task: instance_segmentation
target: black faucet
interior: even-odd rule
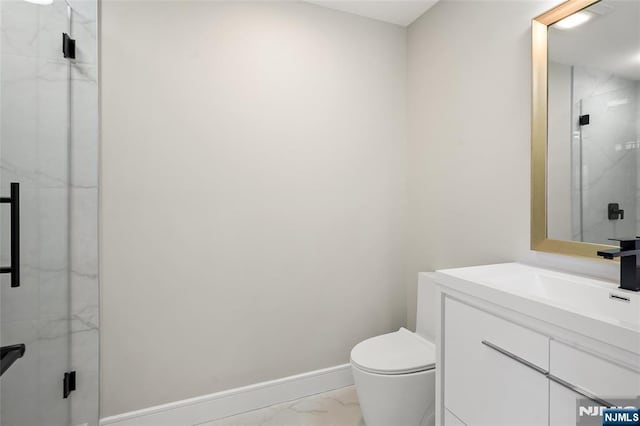
[[[620,276],[620,288],[633,291],[640,291],[640,236],[633,239],[610,239],[613,241],[619,241],[620,245],[620,249],[598,251],[597,255],[611,260],[619,256],[621,261]]]

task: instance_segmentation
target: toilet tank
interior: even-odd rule
[[[417,296],[417,302],[416,333],[430,341],[435,343],[436,315],[436,287],[432,277],[436,274],[432,273],[421,273],[418,275]]]

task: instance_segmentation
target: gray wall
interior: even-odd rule
[[[102,243],[102,416],[109,415],[348,362],[350,348],[364,338],[396,329],[405,323],[404,262],[406,83],[406,31],[402,28],[302,3],[140,2],[106,1],[102,4]]]
[[[514,260],[526,255],[529,247],[530,163],[531,42],[530,37],[531,19],[554,5],[548,2],[464,1],[444,1],[437,4],[410,27],[408,32],[409,114],[409,203],[410,254],[407,277],[408,317],[410,325],[414,322],[417,273],[434,269]]]
[[[550,2],[440,2],[409,28],[407,57],[403,29],[301,4],[239,4],[232,7],[204,2],[177,9],[174,3],[155,2],[142,8],[136,3],[105,1],[103,23],[103,121],[103,416],[347,361],[350,346],[365,337],[393,329],[404,322],[405,301],[409,325],[415,322],[415,286],[418,271],[519,259],[529,256],[530,161],[530,24],[533,17],[555,5]],[[403,193],[404,92],[409,94],[408,194]],[[185,365],[173,363],[179,344],[189,345],[192,354]],[[403,254],[403,219],[408,215],[408,253]],[[405,270],[406,295],[400,280]]]
[[[547,189],[548,217],[547,231],[550,238],[561,240],[572,240],[576,216],[572,216],[572,202],[576,199],[572,196],[576,193],[574,185],[579,185],[579,179],[575,180],[572,176],[579,176],[579,171],[572,168],[573,121],[572,112],[572,66],[550,61],[548,68],[548,149]],[[578,213],[578,223],[580,218]]]

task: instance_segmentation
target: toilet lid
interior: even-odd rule
[[[366,340],[355,346],[351,352],[351,361],[358,367],[366,371],[381,374],[407,374],[432,369],[435,365],[435,347],[431,342],[404,328],[401,328],[396,332],[378,336]]]

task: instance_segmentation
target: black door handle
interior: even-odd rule
[[[11,261],[9,267],[0,267],[0,273],[11,273],[11,287],[20,287],[20,208],[19,183],[14,182],[10,184],[10,197],[4,197],[0,198],[0,203],[6,203],[10,204],[10,219],[11,235],[10,248]]]

